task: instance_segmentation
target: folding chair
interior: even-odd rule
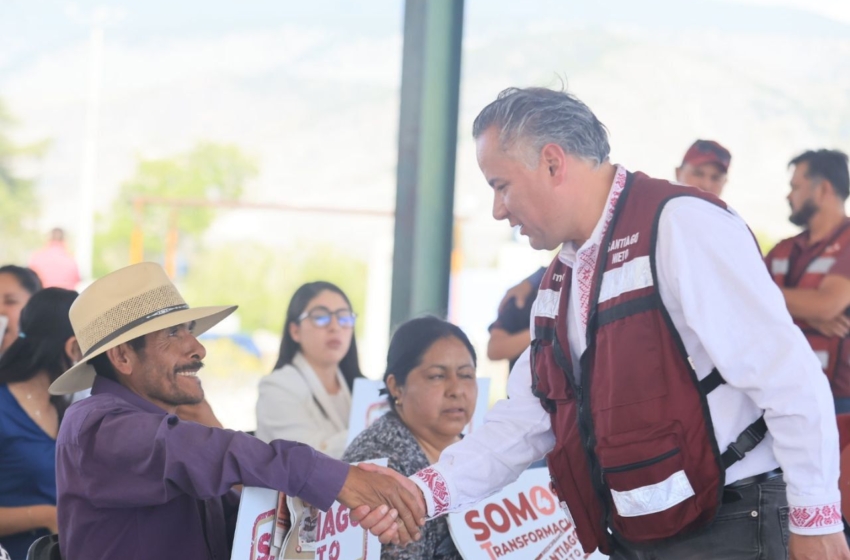
[[[46,535],[36,540],[30,547],[27,554],[26,560],[62,560],[60,552],[58,535]]]

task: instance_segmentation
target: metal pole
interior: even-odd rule
[[[423,73],[426,2],[422,0],[406,0],[404,15],[404,33],[399,128],[398,162],[397,167],[397,194],[395,215],[390,318],[390,329],[409,318],[413,287],[413,259],[414,243],[412,229],[416,216],[416,192],[419,151],[418,144]]]
[[[391,319],[392,327],[414,316],[429,312],[445,317],[448,310],[449,280],[451,260],[454,186],[463,12],[464,0],[406,0],[405,13],[397,192]]]
[[[144,258],[144,211],[145,205],[142,199],[136,199],[133,203],[134,226],[131,234],[130,245],[130,264],[135,264],[143,262]]]
[[[94,195],[96,178],[98,118],[99,114],[102,71],[102,58],[104,33],[101,21],[95,21],[91,30],[90,43],[90,61],[84,143],[83,165],[82,167],[78,216],[77,221],[79,225],[76,238],[76,257],[81,277],[85,281],[92,279],[92,271],[94,236]]]
[[[171,209],[169,216],[168,232],[166,238],[166,242],[164,264],[164,268],[167,274],[171,279],[175,279],[177,269],[176,265],[177,257],[177,251],[179,235],[178,230],[178,211],[176,207]]]

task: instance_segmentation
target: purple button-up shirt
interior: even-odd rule
[[[141,559],[229,560],[236,501],[230,487],[239,484],[276,489],[325,509],[332,504],[347,478],[348,465],[328,457],[303,444],[280,440],[268,444],[241,432],[211,428],[177,418],[119,384],[97,376],[91,396],[71,406],[63,419],[56,445],[59,536],[64,560]]]

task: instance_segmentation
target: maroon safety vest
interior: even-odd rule
[[[556,443],[547,458],[555,490],[568,507],[584,552],[612,552],[609,529],[621,540],[641,544],[684,536],[711,524],[721,503],[726,468],[755,446],[766,433],[763,420],[750,426],[724,454],[719,452],[705,395],[724,381],[716,370],[700,383],[659,295],[654,251],[659,216],[666,202],[681,195],[699,198],[725,209],[725,203],[692,187],[678,186],[637,173],[629,174],[599,252],[592,286],[587,331],[587,350],[581,357],[581,380],[574,377],[567,332],[567,313],[572,271],[557,258],[549,266],[533,308],[533,339],[531,349],[532,390],[550,414]]]
[[[813,254],[807,263],[796,262],[801,254],[795,248],[799,237],[806,235],[806,232],[782,241],[771,251],[769,264],[772,277],[779,287],[814,289],[818,288],[825,277],[829,274],[838,254],[850,248],[850,221],[839,226],[820,254]],[[845,339],[837,337],[827,337],[803,320],[794,318],[794,322],[799,326],[821,363],[823,370],[830,382],[833,393],[836,397],[850,397],[850,344],[844,344]],[[804,270],[794,278],[789,274],[790,270]]]

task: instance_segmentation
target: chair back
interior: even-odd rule
[[[41,537],[32,543],[28,551],[26,560],[62,560],[60,552],[58,535],[53,534]]]

